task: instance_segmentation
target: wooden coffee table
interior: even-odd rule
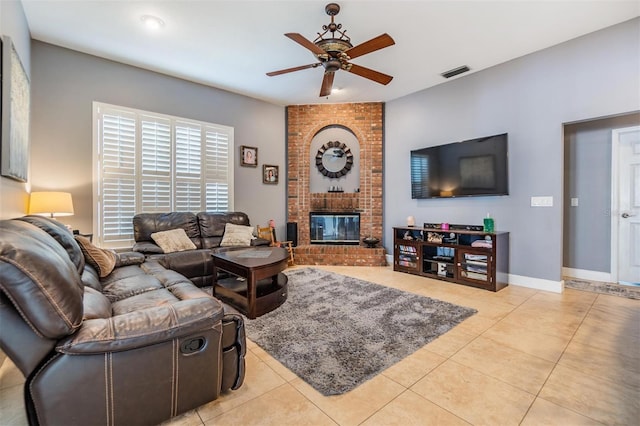
[[[251,319],[271,311],[278,307],[287,299],[287,277],[280,273],[287,268],[289,254],[285,248],[273,247],[258,247],[254,248],[227,251],[213,254],[213,273],[214,281],[213,292],[215,296],[234,306]],[[217,280],[218,269],[226,271],[233,275],[229,278]]]

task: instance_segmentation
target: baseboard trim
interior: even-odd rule
[[[555,281],[524,276],[509,274],[509,285],[519,286],[533,289],[553,292],[558,293],[562,293],[564,290],[564,280],[559,281]]]
[[[613,282],[612,279],[611,274],[606,272],[594,271],[579,269],[562,267],[563,276],[592,281],[609,282]]]
[[[391,254],[386,254],[385,256],[387,264],[388,265],[393,265],[393,255]]]

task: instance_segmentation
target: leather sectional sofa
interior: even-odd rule
[[[69,231],[58,222],[43,217],[26,216],[18,219],[0,221],[0,346],[27,378],[24,388],[25,404],[30,424],[53,425],[121,425],[156,424],[215,399],[224,391],[240,387],[244,379],[244,356],[246,348],[242,316],[226,314],[222,303],[198,288],[181,274],[166,268],[159,262],[135,253],[115,255],[115,268],[101,279],[80,246]]]
[[[135,215],[133,219],[134,237],[135,243],[132,250],[142,253],[149,259],[156,260],[164,267],[178,272],[186,277],[199,287],[213,285],[213,259],[211,255],[213,251],[228,250],[243,248],[231,246],[221,247],[227,223],[238,225],[251,226],[248,216],[242,212],[219,213],[201,212],[196,214],[187,212],[170,212],[168,213],[143,213]],[[188,237],[194,244],[197,249],[170,253],[165,253],[154,241],[151,236],[155,233],[179,228],[184,229]],[[270,241],[260,238],[251,240],[251,246],[269,245]]]

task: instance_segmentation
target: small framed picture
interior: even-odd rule
[[[279,176],[279,167],[275,165],[263,165],[263,183],[268,184],[277,184]]]
[[[257,167],[258,161],[257,156],[258,158],[258,148],[254,147],[244,146],[244,145],[240,147],[241,149],[241,166]]]

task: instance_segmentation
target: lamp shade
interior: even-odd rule
[[[38,215],[46,215],[52,218],[58,216],[70,216],[74,214],[73,204],[71,194],[66,192],[32,192],[30,196],[30,201],[28,213]]]

